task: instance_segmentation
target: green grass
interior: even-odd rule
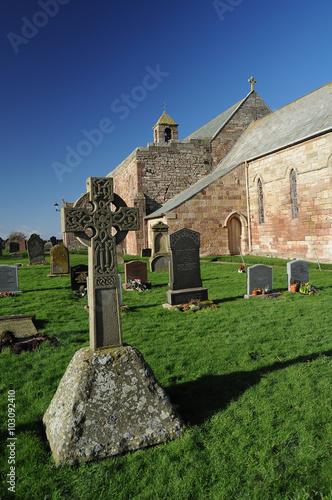
[[[58,337],[59,346],[45,342],[34,352],[15,355],[6,347],[0,355],[1,389],[1,499],[14,498],[7,490],[6,475],[9,471],[7,445],[7,395],[9,388],[16,391],[16,498],[21,499],[248,499],[273,500],[332,499],[331,480],[332,461],[331,456],[331,352],[332,272],[325,270],[319,271],[314,263],[310,265],[310,279],[319,291],[313,297],[287,293],[286,261],[266,259],[273,266],[274,288],[284,292],[276,299],[242,299],[246,289],[246,274],[237,273],[239,258],[232,264],[201,262],[202,280],[217,308],[184,312],[164,310],[161,305],[166,299],[168,273],[148,273],[154,288],[143,293],[123,291],[124,302],[131,310],[122,314],[123,340],[140,350],[187,424],[180,438],[168,443],[122,456],[75,466],[55,467],[43,429],[42,418],[75,351],[88,344],[88,315],[84,308],[86,298],[81,299],[70,291],[70,277],[48,278],[49,265],[18,268],[21,295],[0,299],[0,314],[36,313],[38,331]],[[87,263],[86,253],[70,255],[70,264]],[[246,264],[262,262],[261,258],[245,257]],[[13,264],[5,254],[0,264]],[[26,254],[21,262],[27,264]]]

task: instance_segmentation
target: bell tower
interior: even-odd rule
[[[154,134],[154,143],[168,143],[172,140],[178,140],[178,126],[167,113],[165,109],[163,113],[153,128]]]

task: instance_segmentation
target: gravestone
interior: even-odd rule
[[[29,265],[46,264],[47,264],[44,257],[44,243],[40,236],[36,234],[32,234],[27,242],[27,246],[29,262]]]
[[[51,263],[50,276],[69,275],[69,252],[67,248],[62,244],[52,246],[50,255]]]
[[[116,244],[117,256],[117,264],[124,264],[124,251],[122,243],[121,243],[117,245]]]
[[[8,246],[8,252],[11,253],[16,253],[20,251],[20,246],[19,242],[15,241],[9,241]]]
[[[26,251],[26,242],[24,237],[20,237],[19,246],[19,250],[20,252],[25,251]]]
[[[169,246],[171,254],[170,265],[170,290],[166,291],[167,303],[171,305],[176,305],[190,302],[193,299],[198,299],[202,301],[208,300],[208,292],[207,288],[202,287],[202,283],[200,269],[199,251],[200,245],[200,233],[186,228],[184,228],[174,232],[169,235]]]
[[[168,232],[169,226],[160,221],[151,228],[152,232],[152,245],[150,263],[150,271],[154,272],[169,271],[169,264],[170,256],[169,258],[168,237]]]
[[[287,263],[287,271],[288,289],[289,292],[290,288],[290,281],[292,277],[296,283],[309,283],[309,265],[307,261],[301,260],[296,260]]]
[[[141,257],[148,257],[150,258],[152,254],[152,249],[150,248],[145,248],[141,249]]]
[[[129,262],[125,264],[125,282],[122,287],[127,290],[134,290],[128,282],[133,281],[137,279],[147,284],[147,288],[151,288],[151,283],[148,279],[147,272],[147,265],[145,261],[134,260]]]
[[[87,287],[88,270],[88,266],[83,264],[80,264],[73,266],[70,268],[71,280],[71,288],[73,291],[77,291],[82,286]]]
[[[50,241],[52,245],[53,246],[57,245],[57,240],[55,236],[51,236],[50,239]]]
[[[20,292],[18,284],[18,270],[17,266],[5,265],[0,265],[0,293],[3,292],[19,293]]]
[[[179,435],[182,424],[168,398],[140,353],[134,347],[122,344],[116,252],[116,244],[123,240],[129,230],[138,230],[138,209],[128,208],[120,197],[113,193],[113,178],[91,178],[87,180],[87,193],[81,196],[72,208],[62,208],[62,227],[64,232],[74,232],[77,237],[88,246],[89,268],[89,285],[90,347],[80,349],[74,355],[45,414],[43,420],[56,466],[69,463],[85,462],[91,460],[111,456],[167,441]],[[110,234],[113,226],[118,230],[115,235]],[[118,209],[112,213],[111,205]]]
[[[3,248],[3,240],[0,236],[0,256],[2,256]]]
[[[29,337],[38,334],[35,324],[35,314],[17,314],[19,315],[1,316],[0,319],[0,333],[6,330],[11,332],[18,338]]]
[[[244,297],[247,298],[251,295],[253,290],[259,288],[264,289],[267,285],[270,290],[273,290],[273,267],[259,264],[247,268],[247,295]]]

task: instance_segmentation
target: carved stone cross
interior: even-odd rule
[[[256,83],[258,82],[254,79],[253,75],[249,80],[248,78],[248,82],[251,83],[251,91],[255,90],[255,83]]]
[[[62,232],[73,232],[80,241],[88,247],[88,263],[89,281],[88,286],[90,326],[90,348],[94,350],[98,348],[122,345],[122,337],[118,285],[116,247],[126,236],[128,230],[139,230],[138,209],[127,207],[124,201],[117,195],[113,193],[113,178],[88,177],[87,182],[87,192],[78,199],[72,208],[61,208]],[[112,234],[112,226],[118,230],[114,237]],[[111,203],[118,209],[114,212],[111,211]]]

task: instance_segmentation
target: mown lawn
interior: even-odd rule
[[[326,264],[320,272],[316,263],[310,264],[310,280],[319,291],[313,296],[287,293],[286,261],[245,257],[246,263],[265,263],[273,266],[274,288],[284,292],[276,299],[242,299],[246,289],[246,274],[237,273],[238,263],[201,261],[202,280],[217,308],[184,312],[163,310],[161,304],[165,302],[169,273],[148,273],[154,288],[141,293],[123,291],[123,301],[131,309],[122,315],[123,340],[140,350],[187,425],[180,438],[168,443],[122,456],[75,466],[55,467],[43,429],[42,418],[75,351],[88,345],[88,314],[84,309],[88,299],[78,297],[70,288],[70,277],[48,278],[49,266],[28,266],[24,255],[24,267],[18,269],[20,289],[24,292],[14,297],[0,298],[0,315],[36,313],[38,331],[59,339],[59,345],[45,342],[35,351],[15,355],[7,347],[0,353],[1,391],[1,483],[0,498],[37,499],[262,499],[332,499],[331,353],[332,267]],[[16,494],[8,492],[6,481],[8,472],[8,390],[15,390],[16,414]],[[70,254],[70,264],[87,263],[87,254]],[[0,260],[0,264],[14,264],[6,254]],[[118,268],[123,275],[123,265]]]

